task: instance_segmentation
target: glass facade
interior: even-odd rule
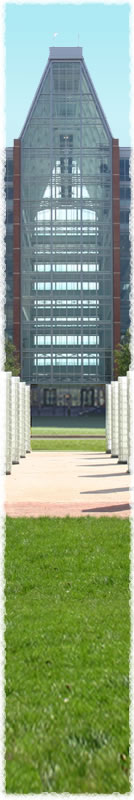
[[[130,252],[129,229],[130,196],[130,179],[129,168],[130,150],[126,148],[120,148],[120,310],[121,332],[121,336],[124,335],[130,324],[129,305],[130,279]]]
[[[21,330],[22,352],[22,379],[34,384],[56,386],[96,384],[103,384],[112,378],[113,288],[112,237],[112,137],[98,102],[82,58],[64,59],[50,57],[44,77],[21,137]]]
[[[21,374],[23,379],[32,384],[37,404],[55,406],[53,404],[69,406],[71,396],[72,405],[103,403],[104,396],[103,387],[112,377],[113,331],[113,252],[112,229],[112,137],[85,65],[80,48],[74,48],[72,57],[71,50],[65,49],[62,57],[60,49],[52,47],[45,72],[20,138],[21,153]],[[129,148],[120,148],[120,297],[121,337],[130,325],[129,312],[130,264],[129,220],[130,202]],[[6,334],[13,340],[13,148],[7,148],[5,184],[6,194]]]
[[[11,341],[13,340],[13,152],[12,148],[7,148],[6,155],[6,168],[5,181],[6,203],[6,334]]]

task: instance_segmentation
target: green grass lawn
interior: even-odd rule
[[[7,649],[6,668],[6,744],[7,750],[6,793],[98,793],[125,793],[130,791],[129,776],[129,701],[128,679],[129,669],[129,546],[130,525],[128,520],[101,518],[97,520],[91,517],[86,519],[48,519],[7,519],[6,554],[5,562],[6,582],[6,645]]]
[[[34,450],[65,451],[87,451],[106,452],[106,446],[105,439],[94,439],[88,440],[80,439],[50,439],[52,440],[46,439],[37,439],[35,440],[31,440],[31,447],[32,451]]]
[[[61,427],[62,428],[56,427],[51,427],[47,426],[49,427],[32,427],[31,430],[31,434],[48,435],[63,435],[61,436],[68,435],[78,436],[81,435],[100,435],[98,434],[105,436],[105,428],[91,428],[87,427],[83,428],[75,428],[69,427],[71,428]]]

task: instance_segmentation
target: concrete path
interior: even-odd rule
[[[118,464],[117,458],[111,458],[110,454],[87,452],[32,452],[20,460],[20,465],[12,465],[12,474],[5,477],[6,502],[5,506],[6,514],[13,517],[26,516],[58,516],[63,517],[67,515],[75,517],[90,515],[98,516],[103,515],[125,517],[130,516],[130,498],[129,491],[130,477],[127,472],[127,464]]]

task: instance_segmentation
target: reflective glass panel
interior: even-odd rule
[[[45,382],[48,377],[52,384],[56,382],[100,382],[111,377],[112,349],[112,141],[82,60],[74,61],[50,61],[48,68],[28,121],[21,143],[21,223],[22,227],[21,248],[22,310],[23,373],[24,380],[29,366],[29,382]],[[103,331],[99,328],[103,320]],[[47,356],[45,351],[47,345]]]

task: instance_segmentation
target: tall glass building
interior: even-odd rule
[[[13,235],[14,275],[13,301],[14,305],[14,340],[21,357],[21,378],[32,385],[33,403],[64,405],[68,397],[72,406],[103,402],[105,383],[111,380],[113,373],[113,349],[120,340],[120,228],[122,224],[120,214],[120,158],[118,141],[113,138],[84,61],[81,48],[55,48],[50,48],[49,59],[20,138],[14,142],[14,231]],[[124,256],[122,256],[122,275],[124,276]],[[123,329],[123,307],[121,294],[122,324]]]

